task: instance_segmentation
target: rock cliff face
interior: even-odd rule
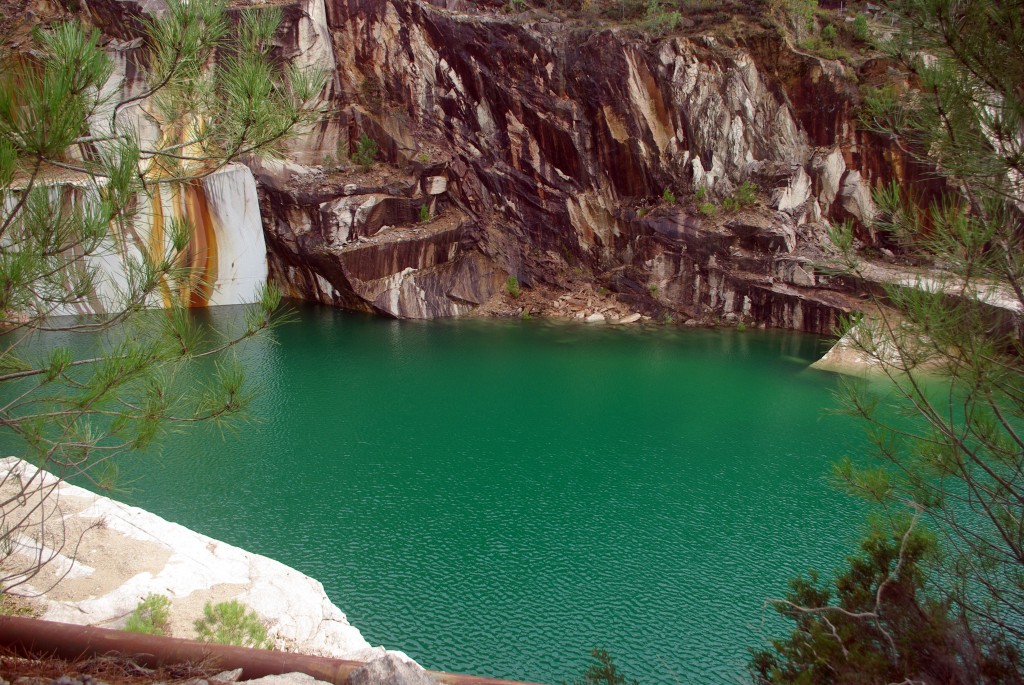
[[[747,26],[732,40],[698,35],[652,40],[630,29],[586,29],[552,18],[465,13],[415,0],[327,0],[322,15],[314,0],[301,5],[309,24],[325,16],[326,29],[305,32],[331,48],[324,60],[337,70],[330,98],[339,114],[303,142],[304,162],[322,161],[365,134],[377,141],[384,157],[408,176],[403,187],[372,188],[333,177],[311,194],[264,173],[264,221],[271,250],[271,272],[297,296],[404,317],[450,316],[468,312],[510,273],[525,285],[559,288],[582,276],[649,315],[668,313],[707,320],[738,317],[775,326],[822,332],[831,331],[836,314],[853,306],[846,285],[816,275],[813,264],[825,257],[824,222],[850,219],[863,225],[873,213],[869,184],[908,173],[879,142],[855,131],[848,80],[839,64],[791,52],[771,30]],[[706,217],[690,199],[695,193],[723,199],[749,179],[768,202],[745,212]],[[447,228],[413,227],[414,212],[397,208],[436,198]],[[685,202],[659,202],[666,188]],[[428,182],[446,188],[440,196],[425,193]],[[284,54],[313,50],[285,44]]]
[[[658,41],[630,28],[595,28],[536,13],[503,16],[452,0],[301,0],[283,5],[280,58],[327,69],[333,77],[325,98],[332,118],[293,144],[290,162],[256,165],[271,276],[293,296],[394,316],[424,318],[467,314],[498,292],[509,274],[524,285],[557,291],[581,280],[607,291],[634,311],[709,321],[738,318],[769,325],[819,332],[830,332],[838,314],[855,306],[851,283],[823,277],[814,268],[828,258],[827,222],[852,220],[870,242],[871,186],[892,180],[909,181],[921,172],[854,123],[855,94],[842,65],[793,51],[772,28],[738,17],[732,31],[673,35]],[[703,201],[728,198],[744,181],[755,184],[761,201],[741,212],[699,211]],[[140,4],[108,0],[89,5],[101,25],[117,14],[135,16],[153,10]],[[384,165],[362,170],[342,161],[359,151],[361,138],[375,141]],[[870,62],[861,67],[864,78],[885,73],[885,64]]]
[[[181,264],[192,269],[193,278],[182,294],[191,307],[257,302],[262,286],[267,282],[268,272],[256,184],[251,171],[241,164],[231,164],[200,180],[174,186],[153,186],[150,191],[137,195],[138,212],[125,235],[112,235],[92,254],[78,257],[95,275],[87,296],[64,303],[52,313],[59,315],[110,313],[122,310],[129,282],[143,255],[165,253],[172,245],[172,223],[186,218],[191,228],[191,237]],[[100,202],[92,182],[71,179],[51,182],[49,192],[55,203]],[[148,304],[155,307],[166,306],[169,300],[169,291],[162,289],[152,296]]]

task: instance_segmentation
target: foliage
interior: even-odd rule
[[[661,198],[663,202],[670,204],[675,204],[677,200],[675,194],[668,188],[664,188]]]
[[[753,206],[757,201],[757,187],[751,180],[746,180],[737,188],[733,196],[741,207],[746,207]]]
[[[373,165],[379,154],[379,148],[377,142],[364,132],[356,142],[356,148],[351,157],[352,161],[361,167],[367,169]]]
[[[703,202],[697,207],[700,213],[708,217],[712,217],[716,215],[718,211],[717,207],[714,203],[710,202]]]
[[[581,0],[581,10],[586,14],[593,14],[622,22],[642,19],[648,8],[647,0]]]
[[[838,38],[838,34],[834,25],[828,24],[821,30],[821,39],[826,43],[830,45],[834,45]]]
[[[170,601],[167,596],[156,594],[150,594],[140,602],[128,617],[124,630],[131,632],[155,635],[166,635],[169,630],[169,617]]]
[[[856,16],[852,25],[852,32],[855,39],[861,42],[866,42],[869,37],[869,26],[866,16],[862,13],[858,13]]]
[[[802,49],[825,59],[834,60],[851,61],[852,57],[850,52],[840,45],[827,41],[821,36],[812,36],[803,40],[799,41],[799,45]]]
[[[835,474],[846,488],[874,503],[885,516],[893,536],[899,532],[899,512],[910,506],[935,533],[941,554],[908,554],[907,568],[922,576],[886,586],[884,616],[857,616],[858,626],[845,626],[837,639],[829,625],[816,619],[815,650],[824,649],[831,634],[832,650],[815,655],[795,637],[782,646],[780,665],[844,669],[850,654],[878,660],[861,668],[888,672],[887,681],[968,682],[1021,682],[1024,641],[1024,368],[1019,312],[1024,310],[1024,236],[1021,231],[1024,161],[1024,48],[1021,3],[986,0],[899,0],[895,7],[902,17],[893,41],[878,46],[909,73],[912,90],[903,96],[894,89],[866,90],[864,125],[892,139],[904,153],[945,181],[946,196],[926,207],[895,184],[876,193],[876,228],[900,243],[903,254],[929,266],[928,280],[891,286],[875,303],[877,316],[848,321],[849,341],[877,365],[886,383],[847,382],[844,394],[846,411],[865,420],[879,463],[840,461]],[[835,229],[832,239],[844,253],[843,271],[862,277],[863,266],[849,226]],[[805,592],[793,604],[812,606],[815,597]]]
[[[896,121],[900,115],[901,107],[900,103],[901,95],[895,85],[887,84],[880,88],[869,85],[865,85],[860,92],[863,105],[863,123],[870,128],[874,120],[885,121]]]
[[[505,286],[507,294],[514,298],[519,298],[521,294],[521,288],[516,276],[511,275],[507,278]]]
[[[798,41],[804,39],[804,37],[813,33],[815,29],[815,19],[818,8],[818,0],[785,0],[785,11],[787,15],[788,22],[794,31]]]
[[[640,25],[641,29],[654,36],[660,37],[678,28],[681,20],[681,16],[679,12],[674,10],[668,10],[663,7],[661,0],[649,0],[644,18]]]
[[[418,218],[420,223],[425,223],[431,220],[431,215],[430,210],[427,204],[422,204],[419,210],[419,214]]]
[[[35,617],[37,612],[24,598],[5,593],[0,593],[0,616],[12,616]]]
[[[193,228],[186,218],[168,219],[148,243],[136,238],[136,225],[162,195],[183,199],[198,191],[200,179],[243,155],[280,153],[285,138],[321,116],[315,101],[325,81],[323,74],[276,68],[271,39],[281,15],[275,10],[243,10],[231,31],[222,5],[210,0],[169,0],[164,13],[144,20],[149,71],[138,76],[147,84],[128,97],[121,93],[99,33],[72,22],[34,31],[31,52],[0,55],[0,327],[0,430],[25,460],[62,478],[79,477],[101,487],[112,483],[114,456],[150,446],[174,426],[227,419],[244,411],[247,399],[242,370],[222,353],[232,345],[268,327],[281,295],[270,287],[249,311],[240,332],[200,330],[186,312],[194,293],[213,288],[193,265],[199,249],[189,244]],[[46,510],[50,490],[38,475],[22,480],[12,473],[0,480],[0,543],[42,531],[29,528]],[[47,552],[22,567],[12,562],[13,545],[0,544],[0,582],[7,591],[27,581],[67,543],[50,525]],[[43,330],[78,336],[89,353],[77,353],[64,346],[38,352],[32,333]],[[54,320],[51,315],[89,309],[101,292],[110,315]],[[186,384],[183,370],[200,358],[212,365],[204,385]],[[138,113],[142,104],[159,129],[156,136]],[[162,313],[141,311],[157,303],[166,306]]]
[[[926,591],[925,564],[938,552],[937,540],[903,517],[894,529],[888,522],[878,522],[861,543],[859,552],[848,559],[848,567],[835,581],[835,595],[820,583],[816,572],[790,580],[790,590],[785,599],[772,602],[775,610],[797,624],[787,639],[772,641],[773,649],[754,652],[749,667],[756,683],[882,683],[907,681],[931,683],[972,683],[979,674],[995,678],[1011,677],[1019,662],[1013,650],[994,650],[990,655],[973,653],[970,662],[959,656],[971,649],[968,626],[950,616],[948,601]]]
[[[578,678],[571,685],[638,685],[638,680],[630,680],[622,673],[618,669],[613,659],[605,649],[594,648],[591,653],[592,657],[596,663],[591,663],[585,671],[582,679]],[[562,685],[566,685],[565,680]]]
[[[194,623],[197,637],[200,641],[262,649],[271,649],[273,645],[266,635],[266,627],[258,615],[236,599],[215,604],[206,603],[203,610],[204,616]]]
[[[723,199],[722,204],[722,209],[727,212],[735,212],[742,208],[753,206],[757,200],[757,189],[755,184],[751,180],[746,180],[738,187],[733,194]]]

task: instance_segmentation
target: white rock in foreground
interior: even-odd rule
[[[257,612],[268,626],[268,635],[278,648],[310,654],[365,661],[386,654],[382,647],[372,648],[339,608],[333,605],[319,582],[279,562],[208,537],[135,507],[128,506],[57,479],[14,457],[0,459],[0,481],[11,472],[22,481],[57,486],[47,499],[44,547],[61,554],[31,581],[31,589],[44,593],[37,599],[44,619],[70,623],[122,628],[129,613],[151,592],[171,598],[171,631],[175,637],[194,638],[193,622],[201,617],[203,604],[237,599]],[[23,551],[30,553],[40,538],[38,524],[18,540]],[[14,521],[18,511],[4,510],[5,520]],[[393,652],[403,660],[410,660],[402,652]],[[14,481],[6,480],[5,493]]]

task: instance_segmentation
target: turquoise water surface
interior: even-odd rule
[[[174,437],[158,457],[136,457],[121,464],[128,490],[117,497],[209,535],[282,561],[316,578],[371,643],[405,651],[429,668],[550,683],[580,676],[594,646],[609,649],[624,672],[644,683],[724,683],[744,680],[748,646],[760,647],[779,627],[763,600],[784,593],[787,578],[809,567],[830,572],[856,543],[861,506],[828,486],[828,464],[843,454],[861,450],[862,428],[848,419],[826,416],[837,377],[806,368],[828,347],[824,339],[791,333],[624,328],[514,321],[400,322],[352,315],[325,308],[301,307],[296,320],[239,351],[260,394],[253,406],[254,420],[225,435],[204,428]],[[231,307],[204,313],[216,323],[238,315]]]

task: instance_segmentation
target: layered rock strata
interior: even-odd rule
[[[908,184],[924,175],[908,157],[855,124],[856,93],[845,66],[792,50],[775,30],[739,16],[730,27],[653,39],[629,27],[593,28],[538,11],[504,16],[461,2],[413,0],[305,0],[284,4],[278,51],[282,59],[327,69],[333,74],[325,99],[332,116],[293,144],[290,161],[277,169],[256,164],[272,276],[290,295],[397,317],[459,316],[476,310],[512,274],[523,286],[565,292],[580,279],[612,291],[630,308],[648,316],[716,321],[734,319],[817,332],[831,332],[838,315],[856,306],[857,283],[820,275],[828,259],[827,224],[852,220],[863,240],[871,243],[872,187],[894,180]],[[348,163],[364,136],[377,144],[386,180]],[[721,209],[744,181],[753,184],[760,200],[741,214]],[[868,60],[859,67],[861,80],[890,78],[885,62]],[[107,2],[92,12],[106,26],[113,13]],[[142,4],[124,2],[128,16],[153,11]]]
[[[909,174],[902,159],[878,153],[880,142],[857,132],[850,108],[855,98],[841,65],[790,51],[774,32],[745,25],[733,40],[698,34],[653,41],[627,28],[595,30],[538,14],[505,17],[458,11],[414,0],[326,0],[325,17],[338,76],[332,96],[339,113],[314,135],[353,146],[358,132],[375,138],[388,162],[414,172],[420,155],[442,160],[449,203],[460,210],[459,251],[481,254],[494,271],[515,275],[523,285],[563,288],[578,274],[623,296],[633,307],[653,316],[669,313],[709,321],[736,318],[816,332],[830,332],[838,314],[850,309],[849,283],[821,277],[815,269],[826,248],[825,223],[850,219],[865,228],[874,213],[870,185]],[[414,236],[379,247],[371,261],[380,264],[380,252],[416,252],[417,260],[393,257],[389,276],[375,270],[370,281],[393,280],[379,291],[345,285],[339,274],[352,272],[353,256],[340,249],[330,258],[321,247],[294,249],[313,227],[327,225],[338,200],[325,196],[300,220],[293,219],[296,194],[268,186],[263,209],[273,259],[285,255],[274,275],[304,297],[402,316],[449,316],[473,309],[474,299],[453,307],[450,289],[419,287],[417,306],[381,307],[381,292],[393,299],[397,281],[408,282],[420,263],[435,269],[434,244]],[[726,198],[745,180],[755,184],[763,201],[744,214],[707,216],[692,195]],[[664,189],[686,199],[658,205]]]

